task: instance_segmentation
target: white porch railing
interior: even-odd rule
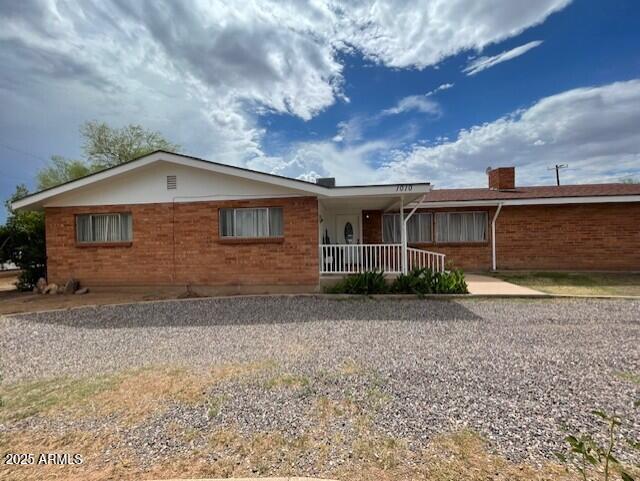
[[[445,256],[444,254],[408,247],[407,250],[407,259],[408,271],[409,271],[415,268],[427,268],[433,271],[442,272],[445,270]]]
[[[327,244],[320,246],[320,274],[349,274],[377,270],[392,274],[402,273],[402,244]],[[435,271],[444,271],[445,261],[445,255],[415,248],[407,248],[407,262],[408,270],[415,268],[429,268]]]

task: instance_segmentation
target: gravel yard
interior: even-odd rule
[[[355,424],[367,417],[370,430],[383,437],[402,440],[410,450],[423,449],[436,434],[468,429],[480,434],[497,453],[517,462],[542,463],[561,447],[565,425],[572,432],[598,429],[599,423],[590,412],[596,408],[619,413],[629,419],[621,435],[640,437],[640,418],[633,415],[633,401],[640,396],[640,302],[625,300],[427,300],[329,299],[325,297],[280,297],[187,300],[100,307],[21,315],[0,319],[0,346],[5,384],[66,375],[78,377],[158,365],[184,366],[197,372],[213,365],[264,365],[249,376],[225,378],[206,387],[206,401],[193,404],[174,402],[121,430],[122,440],[143,463],[151,464],[203,446],[205,433],[224,428],[246,437],[260,433],[278,433],[286,438],[312,437],[350,439],[358,436]],[[0,434],[28,428],[63,431],[70,428],[99,429],[99,418],[70,419],[35,416],[0,425]],[[352,454],[340,452],[340,442],[329,447],[329,459],[337,463],[347,462]],[[166,426],[192,434],[189,441],[178,442]],[[323,433],[318,432],[319,419],[323,419]]]

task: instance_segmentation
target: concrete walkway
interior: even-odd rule
[[[542,292],[526,287],[513,284],[491,276],[475,274],[465,274],[465,278],[468,288],[470,294],[492,296],[490,295],[503,296],[513,295],[520,296],[542,296],[547,294]]]

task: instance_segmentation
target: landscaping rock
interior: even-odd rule
[[[88,287],[85,287],[75,290],[75,294],[80,295],[89,293],[89,289]]]
[[[48,285],[47,286],[43,291],[43,294],[47,294],[54,295],[58,294],[58,292],[59,288],[57,284],[53,283]]]
[[[80,284],[78,280],[73,278],[70,278],[66,283],[64,287],[64,294],[72,294],[76,292],[80,288]]]
[[[47,288],[47,284],[46,280],[42,277],[40,278],[39,278],[36,284],[37,293],[38,292],[42,294],[45,290]]]

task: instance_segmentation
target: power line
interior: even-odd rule
[[[7,149],[29,156],[38,160],[42,162],[46,165],[47,165],[49,161],[35,154],[16,148],[3,143],[0,143],[0,147],[1,146]]]

